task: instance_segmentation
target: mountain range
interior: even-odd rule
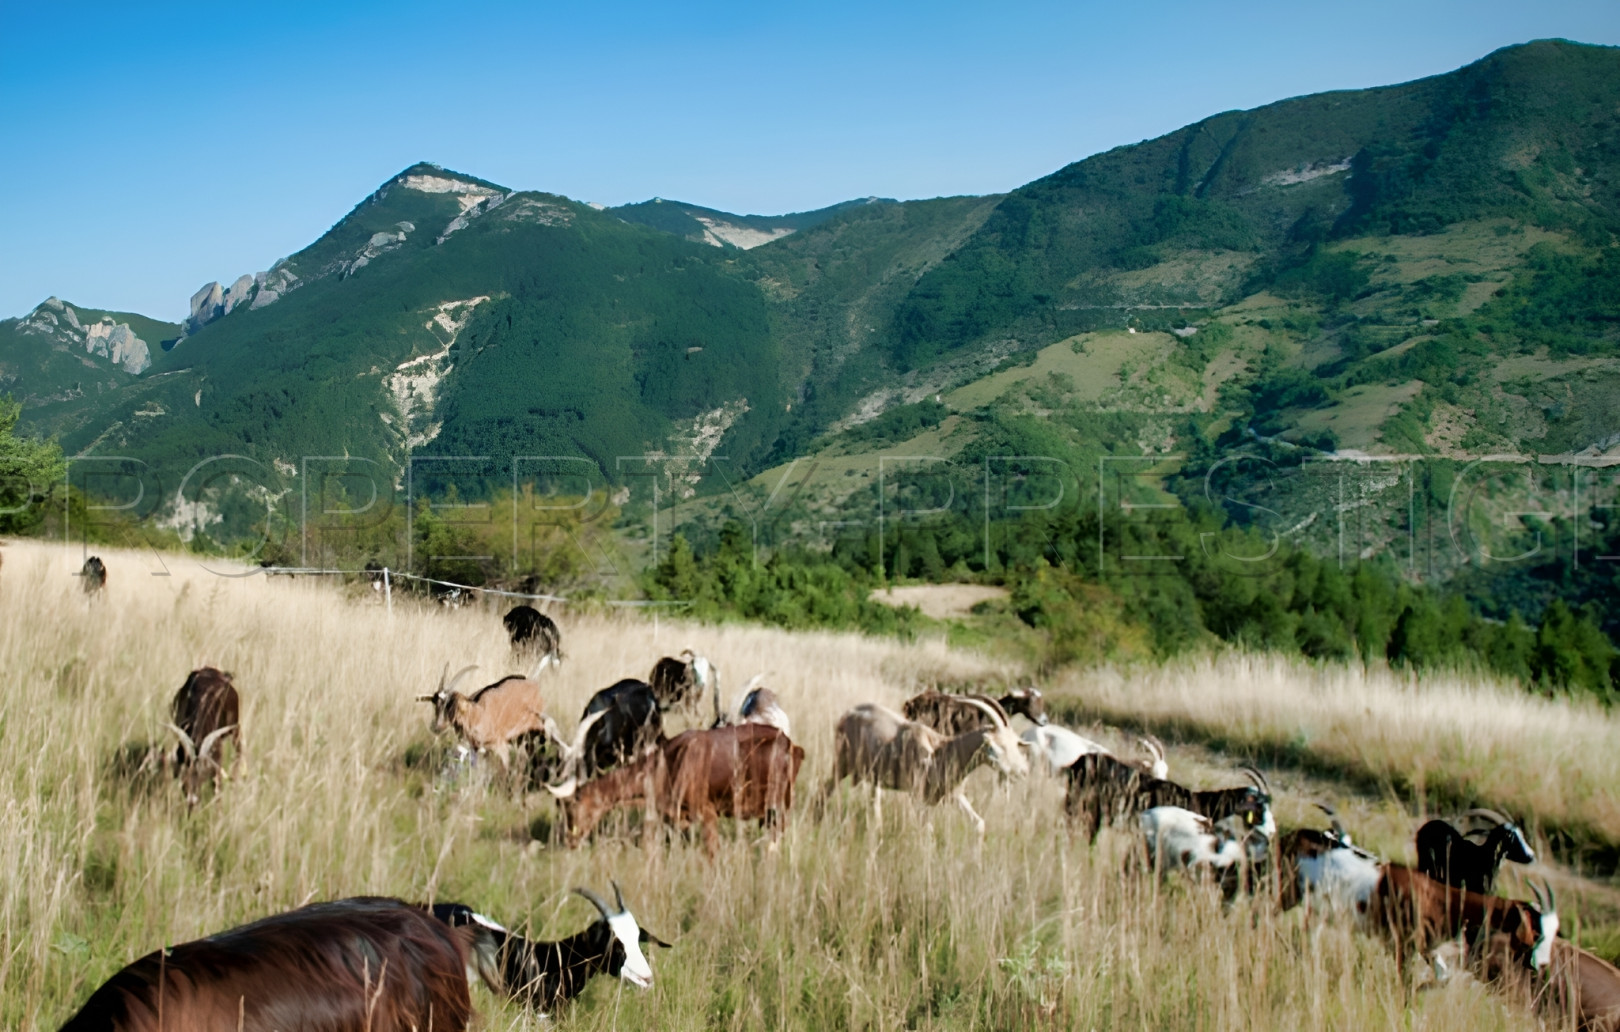
[[[1308,96],[1208,118],[1162,137],[1089,157],[1004,195],[908,201],[868,198],[789,216],[741,216],[664,199],[607,209],[419,163],[391,178],[312,244],[263,271],[198,289],[181,325],[49,299],[23,317],[0,321],[0,389],[23,401],[25,426],[58,436],[69,454],[129,456],[182,471],[211,454],[245,453],[289,489],[305,455],[375,461],[399,476],[410,457],[483,455],[499,470],[514,456],[584,457],[609,481],[623,480],[626,456],[723,455],[747,476],[808,454],[850,454],[919,434],[952,455],[1010,445],[1106,454],[1184,455],[1182,473],[1202,477],[1234,443],[1325,453],[1613,455],[1620,442],[1620,50],[1555,40],[1509,47],[1457,71],[1402,85]]]

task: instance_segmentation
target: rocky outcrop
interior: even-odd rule
[[[409,233],[414,232],[416,227],[411,222],[401,221],[395,225],[396,232],[377,232],[372,235],[365,246],[351,258],[340,264],[339,275],[346,278],[358,271],[380,255],[398,248],[404,244]]]
[[[43,336],[67,347],[82,347],[87,354],[101,357],[131,374],[138,375],[151,365],[150,349],[128,324],[117,322],[107,315],[93,322],[83,322],[71,305],[51,296],[17,324],[17,333]]]

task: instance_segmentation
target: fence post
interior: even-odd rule
[[[383,573],[383,582],[387,613],[391,618],[392,612],[392,606],[391,583],[390,572],[388,568],[384,566]]]

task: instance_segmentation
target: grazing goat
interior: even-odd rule
[[[931,806],[950,796],[973,822],[978,835],[984,835],[985,823],[972,807],[963,790],[964,779],[978,765],[987,761],[1004,775],[1027,776],[1028,763],[999,709],[970,699],[986,713],[992,725],[949,737],[876,704],[862,704],[844,713],[836,724],[836,770],[821,794],[825,797],[844,777],[873,784],[876,816],[881,821],[881,791],[886,788],[919,794]]]
[[[512,649],[521,655],[530,656],[535,655],[550,656],[553,664],[559,664],[563,658],[560,647],[560,630],[555,622],[531,606],[525,604],[514,607],[503,616],[503,623],[509,635]]]
[[[202,667],[191,672],[171,703],[171,727],[180,739],[174,762],[188,806],[198,803],[203,780],[212,780],[217,790],[225,775],[222,759],[224,739],[229,738],[234,744],[236,762],[241,758],[240,698],[232,682],[232,675],[212,667]]]
[[[464,676],[478,667],[469,665],[450,679],[447,663],[436,693],[417,697],[417,701],[433,703],[434,708],[432,730],[436,735],[453,726],[469,748],[494,753],[504,769],[509,769],[511,748],[515,740],[531,733],[546,731],[544,704],[540,686],[533,678],[547,665],[550,657],[543,657],[532,676],[510,675],[481,689],[469,698],[454,690]]]
[[[1217,870],[1223,870],[1253,857],[1252,847],[1247,849],[1244,839],[1229,833],[1225,824],[1217,826],[1209,818],[1180,807],[1162,806],[1149,809],[1137,816],[1144,835],[1150,865],[1156,870],[1167,871],[1205,866]]]
[[[109,978],[62,1028],[62,1032],[170,1032],[174,1030],[238,1030],[242,1032],[285,1032],[292,1029],[319,1029],[328,1032],[461,1032],[473,1014],[468,980],[486,969],[477,957],[475,928],[453,928],[426,910],[394,899],[358,898],[310,905],[193,941],[158,950],[136,960]]]
[[[692,711],[699,706],[704,695],[712,689],[718,698],[718,670],[706,659],[689,648],[682,651],[679,658],[664,657],[657,661],[649,677],[648,683],[661,710],[668,712],[680,710]]]
[[[580,785],[573,778],[560,786],[547,786],[560,803],[566,845],[572,848],[591,832],[606,813],[622,805],[649,799],[661,817],[680,828],[692,822],[702,822],[707,853],[714,855],[720,816],[771,823],[773,848],[792,805],[794,787],[805,751],[774,727],[750,724],[732,727],[687,731],[662,743],[644,758]]]
[[[80,573],[82,580],[81,587],[86,594],[94,596],[104,588],[107,580],[107,570],[102,560],[97,556],[90,556],[83,563]]]
[[[432,915],[452,927],[475,927],[487,938],[501,991],[543,1013],[578,997],[591,977],[600,974],[618,978],[642,990],[651,987],[654,975],[641,947],[643,943],[666,947],[670,945],[642,928],[626,906],[618,883],[613,881],[616,909],[594,892],[578,887],[574,891],[595,905],[602,917],[577,934],[555,942],[531,941],[515,934],[460,903],[433,904]]]
[[[1090,839],[1094,842],[1102,824],[1117,821],[1157,806],[1178,806],[1217,821],[1238,815],[1249,829],[1259,830],[1268,840],[1275,835],[1275,824],[1270,807],[1272,791],[1264,775],[1254,767],[1240,768],[1251,781],[1250,786],[1196,792],[1173,782],[1151,776],[1135,765],[1125,763],[1108,754],[1096,753],[1082,755],[1066,772],[1069,779],[1064,807],[1071,819],[1085,819]]]
[[[920,723],[948,737],[991,726],[993,719],[1004,725],[1010,723],[1010,715],[1022,714],[1038,726],[1044,726],[1048,720],[1042,695],[1037,688],[1021,688],[1010,691],[998,700],[978,693],[958,695],[929,690],[912,697],[903,704],[903,712],[906,719]],[[995,712],[987,715],[986,706]]]
[[[1491,822],[1491,828],[1483,843],[1475,844],[1448,822],[1437,819],[1426,822],[1416,834],[1417,870],[1444,883],[1480,893],[1491,893],[1502,861],[1507,860],[1521,864],[1534,863],[1535,856],[1518,825],[1493,810],[1476,809],[1464,816],[1480,816]]]
[[[1496,932],[1483,947],[1482,966],[1486,979],[1532,1000],[1562,1028],[1572,1024],[1577,1032],[1620,1032],[1620,968],[1584,949],[1564,940],[1554,942],[1548,967],[1538,978],[1512,963],[1512,942],[1506,934]]]

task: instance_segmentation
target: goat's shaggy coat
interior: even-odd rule
[[[458,1032],[466,1028],[472,1013],[467,971],[476,933],[471,928],[453,928],[425,910],[394,899],[358,898],[311,905],[146,955],[121,970],[95,991],[61,1032],[290,1032],[294,1030],[333,1032]]]
[[[550,655],[559,661],[562,657],[560,647],[560,630],[553,620],[529,605],[517,605],[505,614],[503,621],[513,649],[527,655]]]
[[[230,674],[211,667],[203,667],[191,672],[171,703],[171,715],[174,727],[184,736],[176,751],[175,768],[180,775],[187,802],[196,803],[204,779],[212,779],[217,786],[223,774],[222,760],[225,739],[232,741],[239,760],[241,753],[240,699]]]

